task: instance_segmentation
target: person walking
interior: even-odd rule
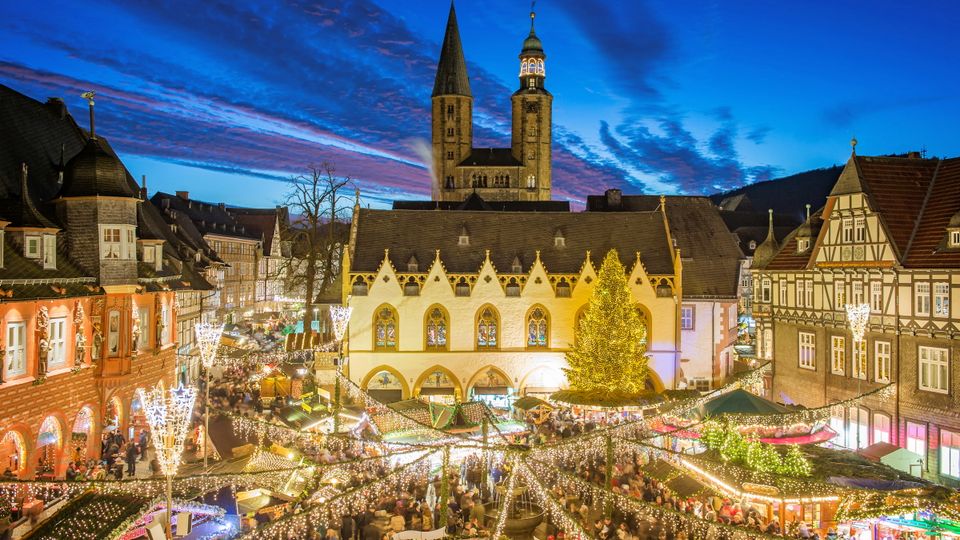
[[[126,444],[126,452],[127,476],[135,476],[136,472],[136,464],[138,455],[137,448],[135,443],[132,441]]]

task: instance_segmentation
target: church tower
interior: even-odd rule
[[[546,58],[541,41],[536,35],[534,26],[535,12],[530,12],[531,23],[530,32],[524,41],[522,50],[519,56],[520,64],[519,80],[521,86],[512,96],[512,154],[522,165],[521,186],[520,195],[523,200],[551,200],[551,182],[552,96],[545,88],[545,62]]]
[[[450,9],[432,96],[432,133],[433,167],[436,179],[439,184],[435,192],[450,193],[457,188],[462,188],[457,168],[459,164],[471,154],[472,144],[472,109],[473,101],[454,6],[451,2]]]

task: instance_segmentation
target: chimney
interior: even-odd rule
[[[142,180],[140,192],[142,200],[146,200],[148,191],[147,188],[147,184],[146,175],[142,175]]]
[[[45,105],[50,112],[59,119],[62,120],[66,117],[67,112],[65,104],[62,98],[56,97],[49,97],[46,102]]]
[[[189,200],[189,191],[176,191],[176,196],[184,200]]]
[[[219,204],[218,202],[218,206],[221,210],[225,210],[225,204],[224,202],[220,202]]]
[[[916,151],[911,151],[907,154],[907,158],[912,159],[919,159],[922,157],[921,156],[920,152]]]
[[[605,191],[606,200],[606,204],[609,209],[620,209],[622,204],[622,191],[618,189],[609,189]]]

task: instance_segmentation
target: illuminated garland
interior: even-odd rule
[[[497,520],[492,534],[490,538],[493,540],[499,540],[503,532],[506,522],[507,517],[510,511],[515,494],[516,480],[519,475],[516,471],[517,465],[517,459],[515,456],[512,461],[511,473],[507,483],[506,490],[502,501],[498,511]]]
[[[351,488],[329,499],[298,514],[290,514],[274,522],[269,523],[247,534],[242,538],[251,539],[264,539],[271,538],[282,539],[306,537],[310,529],[318,529],[340,516],[357,512],[366,508],[366,501],[410,480],[415,476],[424,476],[432,458],[440,451],[434,450],[392,471],[370,483]]]
[[[846,400],[815,408],[805,409],[776,414],[759,415],[735,413],[728,413],[721,415],[724,419],[739,427],[754,426],[788,428],[802,424],[811,424],[821,421],[828,420],[838,412],[858,405],[868,398],[874,397],[882,401],[893,395],[897,385],[891,383]]]
[[[526,460],[520,460],[514,473],[523,476],[525,482],[534,498],[556,526],[565,532],[567,537],[571,540],[586,540],[592,538],[577,518],[572,515],[566,508],[551,495],[541,479],[550,478],[541,471],[534,472],[530,467],[530,462]],[[548,470],[553,468],[544,467]]]
[[[146,504],[136,513],[122,523],[107,537],[111,540],[130,540],[147,536],[146,527],[148,515],[160,509],[165,508],[165,500],[158,498]],[[211,517],[218,520],[223,518],[226,513],[224,509],[218,506],[207,505],[193,501],[175,501],[172,508],[177,512],[188,512],[192,515],[197,515]]]
[[[960,496],[954,492],[945,493],[945,488],[916,488],[889,492],[868,492],[848,493],[842,499],[837,511],[837,520],[863,520],[884,517],[893,517],[925,511],[931,512],[940,518],[960,521]]]
[[[689,538],[700,539],[725,537],[735,539],[766,539],[783,538],[753,530],[749,530],[700,518],[695,515],[681,512],[615,492],[588,482],[570,473],[549,465],[532,461],[530,466],[539,478],[549,479],[564,487],[565,491],[577,493],[584,500],[584,493],[590,493],[594,504],[609,503],[625,514],[633,513],[653,518],[660,523],[668,525],[672,531],[687,530]],[[725,532],[726,536],[721,535],[721,531]],[[548,493],[543,495],[549,497]]]

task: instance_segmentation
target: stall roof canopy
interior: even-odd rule
[[[547,401],[533,396],[525,396],[516,400],[513,404],[515,408],[526,410],[531,410],[537,407],[546,407],[550,409],[554,408]]]
[[[701,407],[701,414],[706,417],[728,414],[778,414],[790,412],[789,408],[757,396],[743,389],[737,389],[707,401]]]

